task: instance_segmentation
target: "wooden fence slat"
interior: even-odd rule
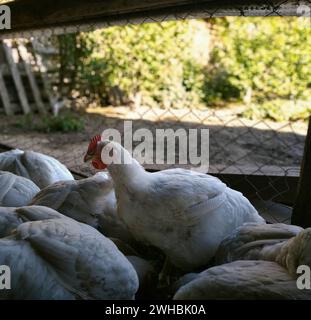
[[[50,106],[50,109],[53,110],[54,106],[55,103],[57,99],[53,97],[52,92],[52,88],[48,79],[46,75],[47,73],[47,69],[40,54],[37,53],[37,46],[35,40],[31,40],[31,45],[32,51],[31,53],[32,55],[36,65],[38,66],[42,81],[43,82],[43,86],[48,98]]]
[[[0,93],[1,99],[3,103],[4,108],[6,115],[10,115],[9,116],[14,114],[11,104],[10,99],[5,83],[3,75],[3,66],[4,65],[0,66]]]
[[[12,50],[10,46],[10,43],[6,41],[7,42],[2,42],[2,44],[7,61],[15,84],[20,102],[24,113],[26,114],[30,112],[32,112],[31,111],[26,94],[23,83],[22,82],[21,76],[12,55]]]
[[[27,75],[33,95],[36,105],[38,109],[41,114],[46,114],[46,112],[44,104],[41,97],[40,91],[36,82],[36,80],[33,73],[31,69],[31,61],[30,61],[28,52],[24,45],[20,44],[18,46],[18,50],[23,62],[23,65]]]

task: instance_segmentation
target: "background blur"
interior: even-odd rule
[[[217,108],[221,107],[236,108],[243,103],[246,107],[240,116],[251,119],[270,119],[276,121],[306,119],[311,109],[310,103],[311,91],[311,58],[310,51],[311,31],[298,18],[273,17],[264,19],[251,17],[247,18],[232,17],[210,19],[206,21],[194,20],[113,27],[92,32],[61,35],[52,40],[54,45],[59,48],[59,54],[54,62],[59,66],[59,77],[61,88],[80,98],[87,98],[89,103],[95,103],[99,106],[123,104],[127,99],[133,100],[140,95],[140,105],[157,108]],[[112,93],[113,89],[120,90],[123,99],[115,99]]]

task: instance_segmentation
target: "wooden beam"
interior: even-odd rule
[[[23,44],[19,43],[17,48],[20,56],[22,59],[24,68],[27,75],[32,93],[33,96],[38,110],[41,114],[46,114],[45,106],[44,105],[39,88],[37,84],[36,79],[32,71],[31,65],[31,61],[30,56],[26,48]]]
[[[31,39],[33,40],[30,40],[31,46],[30,48],[32,56],[36,65],[38,66],[43,85],[43,87],[48,98],[49,104],[49,110],[53,110],[54,108],[55,102],[57,101],[56,97],[53,96],[53,89],[47,75],[48,70],[44,62],[44,59],[42,55],[38,54],[38,45],[35,39]]]
[[[268,1],[264,0],[237,0],[233,1],[225,0],[206,0],[202,1],[194,0],[147,0],[143,1],[137,0],[65,0],[20,0],[8,4],[11,9],[12,16],[11,20],[12,30],[1,30],[0,35],[2,35],[30,30],[40,30],[61,27],[77,26],[81,27],[86,25],[93,26],[98,23],[106,23],[113,24],[117,22],[139,19],[141,23],[146,18],[155,19],[166,18],[170,15],[170,19],[179,18],[186,18],[192,15],[206,17],[213,15],[217,16],[250,14],[255,15],[265,15],[269,14],[274,15],[297,15],[297,6],[300,4],[294,0],[283,1],[273,0]]]
[[[0,65],[0,94],[1,98],[4,108],[6,115],[8,115],[9,116],[14,114],[10,100],[9,94],[7,89],[3,75],[3,65]]]
[[[304,227],[304,228],[311,227],[311,116],[309,119],[309,125],[307,134],[305,142],[304,154],[301,167],[301,173],[298,186],[298,190],[293,212],[292,220],[292,224],[298,225]]]
[[[2,44],[7,61],[12,75],[13,79],[17,92],[22,108],[25,114],[29,113],[31,110],[28,101],[27,97],[21,77],[21,76],[18,69],[16,64],[13,58],[12,51],[12,49],[10,45],[10,42],[2,42]]]

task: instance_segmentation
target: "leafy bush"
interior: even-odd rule
[[[63,114],[65,115],[53,116],[47,116],[43,117],[41,125],[38,126],[38,130],[44,132],[48,133],[51,132],[66,132],[64,133],[73,132],[77,132],[83,130],[84,126],[84,125],[81,119],[75,116],[74,116],[67,114]]]
[[[251,92],[253,101],[258,103],[270,99],[311,99],[311,56],[310,52],[311,40],[311,28],[307,28],[296,18],[275,17],[263,18],[232,18],[216,19],[219,40],[216,44],[212,53],[211,64],[217,67],[216,77],[221,72],[226,72],[226,78],[233,90],[231,95],[236,97],[236,87],[239,91],[241,96]]]
[[[173,107],[183,107],[198,103],[203,99],[204,69],[208,61],[209,30],[207,23],[200,21],[183,21],[181,22],[150,23],[136,26],[113,27],[84,34],[88,47],[93,47],[92,54],[85,59],[82,77],[98,94],[107,95],[107,89],[118,86],[129,95],[141,92],[143,99],[143,103],[152,104],[169,105]]]
[[[242,115],[245,117],[252,119],[270,119],[276,121],[293,121],[301,119],[303,120],[307,120],[311,113],[311,103],[304,101],[293,101],[277,99],[276,100],[266,101],[259,105],[254,103],[250,105]]]
[[[41,116],[34,119],[32,114],[28,114],[21,118],[15,125],[20,128],[24,130],[29,130],[47,133],[54,132],[63,132],[65,133],[82,131],[84,128],[84,124],[82,120],[78,116],[71,113],[66,113],[56,116],[49,115],[45,116]]]
[[[251,118],[266,117],[279,121],[283,119],[305,118],[310,112],[310,108],[303,101],[311,101],[311,28],[307,28],[296,18],[275,17],[255,18],[230,17],[213,19],[208,22],[196,20],[174,22],[152,23],[135,26],[112,27],[92,32],[59,37],[62,56],[60,64],[64,77],[71,79],[71,85],[84,96],[99,100],[104,104],[109,104],[109,90],[116,86],[123,90],[130,97],[139,92],[142,96],[142,103],[150,106],[177,107],[199,107],[202,103],[212,107],[219,103],[224,104],[231,100],[243,101],[249,106],[244,115]]]

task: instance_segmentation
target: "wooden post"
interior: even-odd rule
[[[29,113],[31,110],[28,101],[27,97],[21,77],[17,66],[13,58],[12,53],[11,43],[9,42],[3,42],[2,44],[7,61],[13,78],[21,105],[23,110],[25,114]]]
[[[35,40],[31,40],[31,53],[33,57],[35,64],[38,66],[43,85],[45,91],[49,101],[50,109],[53,110],[54,106],[54,105],[57,100],[53,95],[52,93],[53,91],[47,76],[47,68],[44,63],[43,59],[39,53],[38,55],[38,46]]]
[[[11,104],[10,99],[3,75],[3,65],[0,65],[0,96],[2,100],[4,108],[6,115],[10,115],[9,116],[14,114]]]
[[[304,154],[303,157],[300,176],[297,193],[295,204],[293,209],[292,220],[292,224],[298,225],[305,228],[311,227],[311,118],[310,116],[308,130],[305,142]]]
[[[17,49],[21,58],[27,76],[29,81],[32,92],[38,111],[42,114],[46,114],[46,112],[44,104],[41,97],[40,91],[36,82],[36,79],[31,69],[31,62],[29,58],[29,54],[26,48],[22,43],[18,44]]]

